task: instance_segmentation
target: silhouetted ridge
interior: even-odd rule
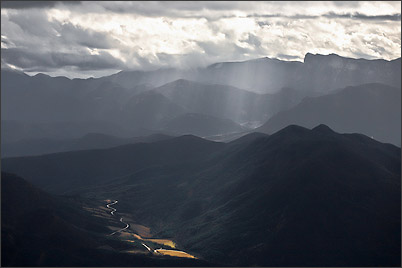
[[[324,124],[321,124],[317,126],[312,129],[313,131],[325,134],[330,134],[335,133],[331,128]]]
[[[201,83],[197,82],[186,79],[181,78],[171,82],[167,83],[163,85],[164,87],[167,86],[173,86],[179,88],[187,87],[197,85],[204,85]]]
[[[338,133],[361,133],[380,141],[387,142],[400,146],[401,132],[401,89],[378,83],[370,83],[357,86],[350,86],[337,90],[331,94],[319,96],[311,98],[306,98],[294,107],[278,113],[272,117],[263,125],[255,130],[270,134],[274,133],[286,126],[293,124],[305,127],[311,129],[320,124],[325,124]]]
[[[162,130],[177,134],[179,135],[190,134],[203,137],[212,135],[228,133],[240,132],[245,130],[245,128],[228,119],[215,117],[210,115],[194,113],[185,113],[187,114],[180,115],[170,120],[163,126]]]
[[[273,134],[280,135],[296,135],[294,136],[304,135],[310,132],[311,131],[307,128],[297,125],[292,124],[285,127],[277,132]]]
[[[101,133],[97,133],[93,132],[92,133],[88,133],[83,136],[82,135],[82,139],[86,140],[97,139],[116,138],[115,136],[105,134]]]
[[[178,143],[183,144],[181,143],[187,144],[191,143],[192,144],[218,144],[218,142],[210,141],[194,135],[188,134],[177,137],[175,137],[173,138],[168,140],[162,141],[160,142],[167,143]]]
[[[252,133],[245,135],[237,139],[230,142],[228,143],[231,144],[243,144],[249,142],[251,142],[257,139],[262,138],[268,138],[270,135],[264,133],[258,132],[252,132]]]
[[[365,59],[357,59],[353,58],[345,57],[332,53],[327,55],[321,54],[317,54],[307,53],[305,56],[304,61],[305,63],[322,62],[327,62],[336,61],[343,62],[357,60],[367,60]]]

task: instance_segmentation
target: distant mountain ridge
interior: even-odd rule
[[[59,152],[63,152],[80,150],[99,149],[115,147],[121,145],[143,142],[152,142],[167,139],[172,137],[162,134],[154,134],[142,137],[126,138],[121,138],[109,135],[94,133],[90,133],[80,138],[72,139],[65,139],[61,140],[47,139],[25,140],[6,143],[2,143],[1,148],[1,158],[34,155],[40,155]]]
[[[401,89],[392,87],[386,85],[373,83],[350,87],[339,90],[332,94],[304,99],[301,103],[288,110],[280,112],[272,117],[263,125],[255,130],[258,131],[271,134],[290,124],[295,124],[309,128],[311,128],[319,124],[324,124],[328,125],[336,131],[344,133],[361,133],[383,142],[388,142],[401,146]]]
[[[379,59],[375,60],[357,59],[344,57],[334,54],[325,55],[306,53],[304,62],[292,61],[284,61],[276,59],[264,58],[239,62],[223,62],[210,65],[205,68],[189,71],[183,71],[171,69],[161,70],[154,71],[143,76],[137,71],[133,72],[125,71],[113,76],[113,81],[118,83],[120,76],[129,79],[131,73],[136,77],[144,77],[145,81],[151,83],[155,81],[155,86],[159,86],[165,83],[171,82],[180,78],[205,83],[230,85],[236,87],[259,93],[273,93],[284,87],[290,87],[303,90],[322,91],[329,91],[338,88],[357,85],[367,83],[383,83],[392,86],[398,86],[401,82],[400,71],[401,73],[401,58],[396,59],[389,61]],[[164,82],[159,82],[162,76]]]
[[[47,75],[39,74],[32,77],[20,72],[2,69],[1,90],[2,101],[1,105],[2,121],[8,121],[52,124],[56,122],[105,122],[108,133],[100,131],[95,132],[110,134],[110,125],[114,124],[125,132],[134,133],[155,131],[162,128],[167,121],[179,116],[189,113],[201,114],[231,120],[238,124],[253,126],[261,125],[275,114],[293,107],[306,97],[325,95],[336,89],[370,83],[378,83],[400,88],[401,78],[401,58],[390,61],[357,59],[341,57],[335,54],[327,55],[306,54],[304,62],[296,62],[265,58],[240,62],[227,62],[213,64],[207,67],[190,70],[162,69],[151,71],[123,71],[106,77],[83,79],[69,79],[65,77],[51,77]],[[30,134],[26,130],[27,138],[38,138],[35,133]],[[11,137],[6,132],[2,129],[3,137]],[[205,130],[215,136],[223,133],[211,133],[211,130]]]
[[[179,135],[187,134],[191,134],[202,137],[206,136],[215,135],[218,133],[237,133],[248,130],[248,128],[243,127],[228,119],[223,119],[211,116],[200,114],[192,113],[188,113],[176,117],[170,120],[163,126],[163,130],[171,133],[175,133]]]

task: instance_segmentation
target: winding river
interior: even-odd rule
[[[144,246],[147,250],[153,254],[167,255],[179,257],[192,258],[197,258],[185,252],[181,251],[173,250],[169,250],[161,248],[160,249],[152,250],[149,246],[142,242],[141,241],[142,246]],[[119,201],[115,200],[105,206],[112,211],[110,212],[112,216],[116,216],[115,213],[118,210],[110,206],[117,204],[118,202]],[[111,233],[110,236],[112,236],[117,233],[121,232],[129,228],[130,226],[128,223],[124,222],[122,217],[120,217],[120,222],[126,225],[124,228],[118,230]]]

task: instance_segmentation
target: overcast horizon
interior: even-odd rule
[[[106,76],[126,69],[139,70],[150,70],[169,67],[180,68],[190,68],[203,67],[217,62],[249,60],[266,57],[287,60],[303,61],[305,54],[309,53],[326,55],[334,53],[344,57],[356,58],[392,60],[401,57],[401,2],[395,2],[207,2],[47,2],[43,1],[29,2],[1,1],[1,45],[2,55],[1,66],[14,68],[30,74],[43,73],[53,76],[65,76],[71,78],[84,78]]]

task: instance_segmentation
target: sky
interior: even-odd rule
[[[401,1],[316,2],[302,1],[297,2],[275,1],[176,1],[153,2],[131,1],[116,2],[98,1],[69,2],[33,1],[21,2],[1,1],[1,67],[17,69],[32,74],[40,72],[55,76],[61,75],[73,78],[97,77],[115,73],[121,70],[152,70],[171,67],[184,69],[202,67],[218,62],[239,61],[267,57],[285,60],[303,61],[305,54],[329,54],[334,53],[345,57],[390,60],[401,57]]]

